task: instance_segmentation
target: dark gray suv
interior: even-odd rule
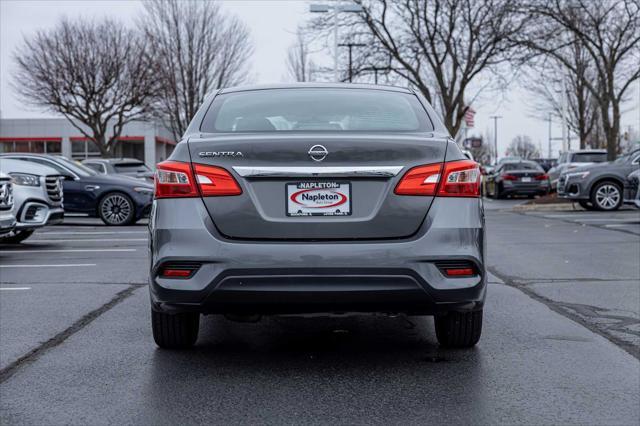
[[[150,219],[150,283],[153,335],[159,347],[188,347],[196,342],[201,314],[223,314],[235,319],[256,320],[262,315],[375,312],[414,315],[434,315],[437,339],[443,346],[470,347],[479,342],[486,288],[484,215],[480,192],[479,165],[465,157],[427,102],[418,93],[402,88],[348,84],[300,84],[223,89],[207,100],[194,117],[183,138],[169,159],[157,165],[154,203]]]

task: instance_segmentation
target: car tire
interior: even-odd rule
[[[501,199],[506,198],[503,193],[502,186],[502,184],[499,184],[495,186],[495,199]]]
[[[184,313],[168,314],[152,310],[152,327],[154,340],[159,347],[168,349],[187,348],[193,346],[197,340],[199,328],[200,315],[197,313]]]
[[[127,195],[121,192],[111,192],[102,197],[98,205],[98,215],[103,222],[109,226],[124,226],[129,225],[135,222],[135,207],[131,198]]]
[[[483,312],[482,310],[468,312],[450,312],[444,315],[439,316],[435,316],[434,320],[437,340],[442,347],[462,348],[467,348],[472,347],[477,344],[481,335]]]
[[[591,192],[591,203],[596,210],[607,211],[613,211],[619,209],[623,202],[623,194],[620,185],[612,181],[603,181],[594,186]]]
[[[23,241],[29,237],[35,232],[31,229],[29,230],[22,230],[14,231],[4,236],[0,237],[0,244],[17,244]]]

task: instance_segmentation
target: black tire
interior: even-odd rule
[[[121,192],[111,192],[102,197],[98,205],[98,215],[103,222],[109,226],[124,226],[132,224],[135,220],[135,206],[131,198],[127,195]]]
[[[445,315],[435,317],[434,319],[436,334],[439,344],[444,347],[461,348],[467,348],[472,347],[477,344],[481,336],[483,311],[481,310],[470,312],[450,312]]]
[[[199,328],[200,315],[197,313],[186,313],[168,314],[152,310],[152,327],[154,340],[159,347],[168,349],[183,348],[187,348],[193,346],[197,340]]]
[[[495,199],[501,199],[506,198],[503,193],[502,188],[502,184],[499,184],[494,186],[495,194]]]
[[[598,183],[591,189],[591,202],[594,208],[594,209],[602,211],[613,211],[619,209],[623,202],[623,194],[621,186],[616,182],[607,180]]]
[[[0,244],[17,244],[23,241],[29,237],[33,234],[34,230],[17,230],[19,231],[14,231],[4,236],[0,237]]]
[[[579,200],[578,203],[581,207],[587,210],[596,210],[594,206],[592,205],[590,201],[583,200]]]

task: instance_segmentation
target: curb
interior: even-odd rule
[[[588,211],[581,207],[577,204],[571,203],[558,203],[556,204],[525,204],[514,206],[511,210],[522,211]]]

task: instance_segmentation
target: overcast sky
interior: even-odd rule
[[[18,48],[24,36],[29,36],[39,29],[53,27],[61,17],[95,17],[108,16],[122,20],[131,26],[142,6],[136,1],[32,1],[0,0],[0,110],[2,118],[26,118],[51,116],[41,112],[26,109],[8,85],[12,69],[12,52]],[[256,83],[264,83],[288,81],[285,62],[286,50],[293,41],[296,26],[308,18],[308,1],[241,1],[223,1],[223,8],[244,20],[251,32],[255,50],[252,67],[252,74]],[[474,107],[477,111],[475,133],[484,135],[487,129],[493,129],[493,122],[488,116],[501,115],[498,127],[499,153],[503,155],[509,141],[518,134],[527,134],[547,153],[548,122],[532,117],[527,105],[528,94],[515,86],[502,96],[484,96]],[[634,100],[626,109],[632,109],[623,116],[623,127],[640,125],[637,110],[639,91],[636,86],[632,94]],[[560,136],[560,126],[553,126],[554,137]],[[560,148],[559,142],[554,142],[554,153]]]

